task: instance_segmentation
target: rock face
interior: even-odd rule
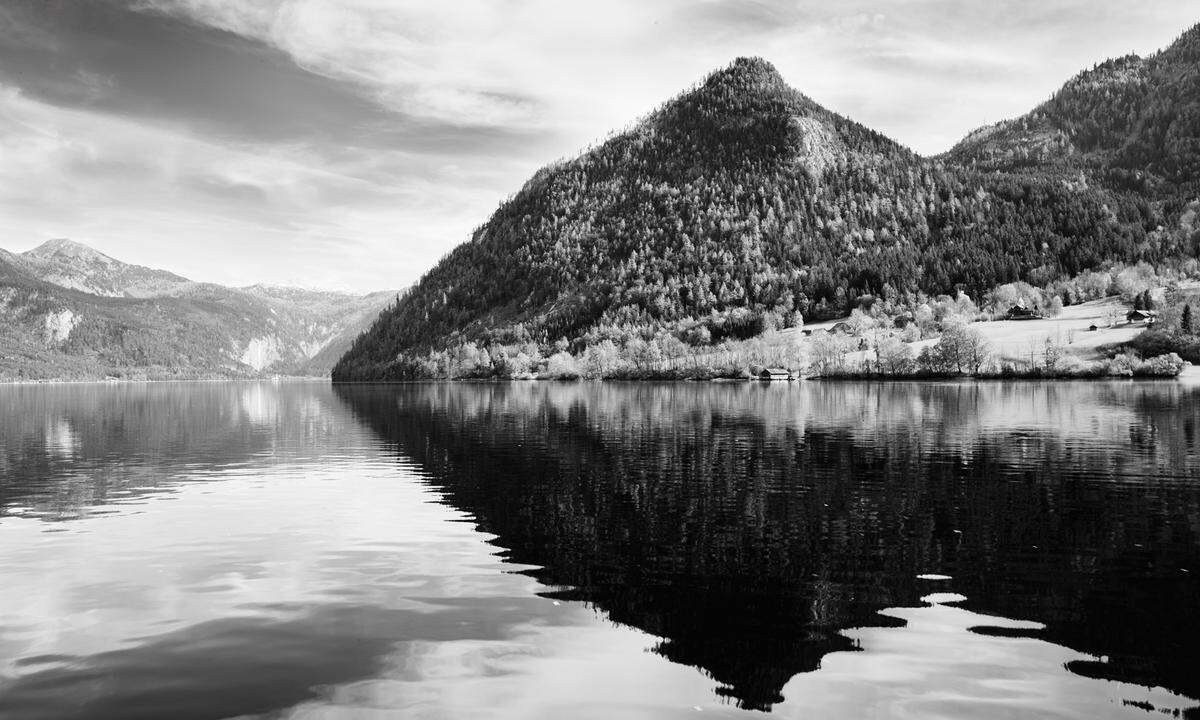
[[[80,243],[56,239],[22,254],[0,251],[0,309],[6,321],[0,328],[0,380],[27,379],[171,378],[275,375],[325,375],[352,340],[396,294],[389,292],[361,295],[290,288],[249,287],[241,289],[194,282],[169,272],[121,262]]]
[[[799,144],[797,161],[805,167],[813,177],[820,178],[827,169],[836,165],[838,160],[845,157],[846,148],[831,128],[815,118],[809,117],[793,117],[792,122],[799,135]]]
[[[48,313],[45,317],[45,334],[48,344],[59,345],[66,341],[79,320],[71,310],[65,309],[60,311]]]
[[[271,335],[252,339],[248,343],[240,359],[241,362],[257,371],[261,371],[277,363],[283,356],[280,351],[280,344],[277,336]],[[307,348],[301,347],[302,352]]]

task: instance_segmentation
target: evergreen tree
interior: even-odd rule
[[[1192,309],[1190,304],[1186,304],[1182,312],[1180,327],[1182,334],[1189,335],[1194,334],[1194,330]]]

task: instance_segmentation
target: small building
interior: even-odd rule
[[[802,329],[802,334],[807,337],[807,336],[811,336],[813,331],[810,329]]]
[[[1143,322],[1148,325],[1155,323],[1158,318],[1158,312],[1153,310],[1144,310],[1136,309],[1128,312],[1126,316],[1127,323]]]
[[[1088,330],[1093,332],[1098,330],[1098,326],[1094,324],[1093,324],[1089,326]]]
[[[841,321],[830,327],[828,331],[831,334],[839,333],[846,334],[852,334],[853,330],[849,323],[844,321]]]
[[[782,368],[765,368],[758,374],[758,379],[765,381],[790,381],[794,379],[793,374],[789,370]]]
[[[1010,308],[1006,315],[1006,320],[1029,320],[1042,319],[1042,315],[1036,305],[1032,310],[1020,305],[1015,305]]]

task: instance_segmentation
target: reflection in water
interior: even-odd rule
[[[1200,695],[1200,629],[1189,619],[1200,604],[1200,488],[1194,429],[1200,410],[1196,392],[1171,384],[809,384],[789,388],[736,385],[412,385],[393,388],[335,388],[363,420],[424,469],[454,507],[472,513],[517,562],[540,566],[532,575],[556,589],[549,595],[592,602],[614,619],[662,638],[654,652],[708,673],[741,708],[768,709],[782,701],[790,677],[818,669],[829,652],[855,647],[845,628],[902,624],[881,608],[915,606],[930,584],[917,575],[944,572],[970,611],[1045,623],[1038,637],[1100,658],[1072,660],[1075,673]]]
[[[0,718],[563,718],[746,716],[755,708],[787,717],[1146,717],[1146,710],[1188,709],[1200,695],[1194,609],[1200,605],[1200,468],[1195,445],[1200,397],[1177,383],[676,385],[480,384],[331,387],[319,384],[203,383],[0,388]]]
[[[347,422],[330,415],[330,399],[307,393],[279,393],[264,385],[208,383],[170,384],[143,383],[114,385],[0,386],[0,512],[22,510],[48,518],[69,519],[113,501],[151,493],[172,478],[182,476],[180,462],[186,462],[187,479],[255,465],[282,444],[309,458],[322,447],[312,442],[317,435],[327,435]],[[287,414],[288,423],[276,423],[276,413]]]
[[[537,597],[535,581],[517,573],[460,513],[442,504],[412,465],[381,451],[376,437],[356,422],[326,384],[220,384],[0,387],[0,676],[0,718],[26,720],[160,720],[164,718],[558,717],[679,716],[705,694],[705,680],[687,669],[651,663],[643,634],[610,626],[584,606]],[[61,437],[60,426],[69,428],[75,443],[69,456],[47,438]]]

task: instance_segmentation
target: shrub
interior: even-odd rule
[[[978,374],[990,361],[990,348],[984,337],[979,331],[954,322],[946,327],[938,343],[923,349],[918,359],[921,369],[925,372],[933,374]]]
[[[580,378],[582,373],[578,361],[570,353],[564,351],[553,354],[547,361],[546,368],[541,377],[548,379],[571,380]]]
[[[1193,335],[1179,334],[1153,328],[1140,333],[1129,345],[1144,357],[1152,357],[1174,353],[1183,359],[1195,363],[1200,363],[1200,337]]]
[[[1134,375],[1144,377],[1177,377],[1186,363],[1175,353],[1163,354],[1138,363],[1133,369]]]
[[[1134,369],[1140,361],[1134,354],[1126,352],[1116,356],[1108,361],[1108,375],[1132,377],[1134,373]]]

